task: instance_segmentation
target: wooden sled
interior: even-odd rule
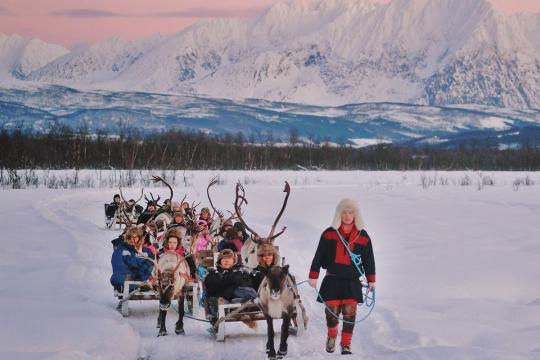
[[[218,323],[217,330],[215,333],[216,340],[221,342],[225,341],[226,333],[226,324],[233,322],[241,322],[266,321],[266,318],[256,303],[241,304],[239,303],[231,303],[227,304],[223,303],[223,299],[220,299],[218,307]],[[295,327],[296,331],[292,333],[297,336],[301,336],[306,329],[304,326],[304,321],[302,309],[300,303],[300,299],[295,299],[296,319],[296,323],[299,325]]]
[[[125,317],[129,317],[129,302],[132,301],[159,300],[159,294],[156,290],[142,291],[129,291],[131,285],[138,287],[145,283],[141,281],[125,281],[124,284],[123,292],[115,292],[115,297],[121,302],[120,307],[121,305],[120,312]],[[199,288],[197,283],[189,283],[184,286],[185,300],[185,306],[188,306],[187,312],[196,315],[200,313],[199,298]],[[192,304],[191,309],[188,304]]]
[[[226,333],[226,323],[235,322],[243,322],[266,321],[264,314],[256,303],[258,299],[256,299],[254,303],[243,304],[239,303],[225,303],[224,299],[220,298],[218,301],[218,327],[215,333],[216,339],[218,341],[225,341]],[[291,327],[294,335],[301,336],[306,329],[305,325],[305,320],[303,316],[303,310],[300,298],[296,298],[295,301],[295,313],[294,320],[295,326]],[[217,260],[217,257],[219,253],[214,253],[214,264]],[[285,265],[285,259],[284,256],[281,260],[281,266]]]

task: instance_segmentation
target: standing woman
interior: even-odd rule
[[[334,352],[338,330],[339,320],[336,316],[342,315],[344,320],[342,329],[340,346],[342,355],[351,354],[351,343],[356,315],[357,304],[363,302],[361,276],[346,247],[354,254],[361,257],[361,268],[366,275],[370,291],[375,288],[375,263],[371,239],[365,230],[357,201],[350,199],[342,199],[337,206],[332,226],[325,230],[321,236],[311,267],[309,275],[309,285],[316,288],[321,266],[328,271],[321,284],[319,302],[324,301],[328,335],[326,345],[326,351],[330,353]]]

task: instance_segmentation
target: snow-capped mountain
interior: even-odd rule
[[[33,72],[28,79],[82,88],[185,93],[232,99],[252,98],[323,105],[386,101],[436,105],[459,104],[478,104],[516,108],[540,108],[540,14],[502,15],[486,0],[394,0],[387,4],[374,3],[369,0],[290,0],[275,4],[256,19],[222,19],[198,23],[178,33],[133,41],[109,40],[75,51]]]
[[[15,78],[21,79],[27,77],[30,73],[63,56],[70,52],[61,46],[44,42],[38,39],[28,39],[15,35],[10,35],[0,34],[0,79]]]

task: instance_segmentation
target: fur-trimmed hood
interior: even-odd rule
[[[335,214],[331,226],[336,230],[340,227],[341,223],[341,215],[344,210],[349,209],[354,211],[355,220],[355,224],[356,228],[360,231],[364,228],[364,222],[362,217],[360,211],[358,203],[354,199],[346,198],[341,200],[338,204],[336,208]]]

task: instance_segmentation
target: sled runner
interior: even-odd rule
[[[108,210],[111,205],[106,203],[105,205],[104,203],[105,217],[105,222],[106,228],[110,229],[114,229],[121,230],[122,222],[119,215],[120,215],[118,210],[115,211],[113,216],[111,217],[108,216]]]
[[[215,333],[216,340],[221,342],[225,341],[226,333],[226,323],[239,322],[251,323],[255,321],[267,321],[257,302],[251,302],[246,304],[236,303],[224,303],[223,299],[219,299],[222,301],[219,305],[218,310],[219,318],[216,324],[218,329]],[[290,333],[297,336],[301,336],[306,329],[305,322],[300,304],[301,302],[299,298],[295,300],[295,309],[296,321],[298,325],[295,329],[291,329]]]
[[[225,341],[226,333],[226,323],[239,322],[244,322],[249,326],[253,324],[257,321],[267,321],[258,303],[258,298],[243,304],[241,303],[227,303],[222,297],[218,301],[218,319],[214,327],[216,340],[221,342]],[[301,300],[299,296],[294,300],[294,308],[293,319],[295,326],[289,330],[290,333],[297,336],[301,336],[307,328],[307,319],[305,319],[303,315],[305,310],[302,307]],[[281,266],[284,266],[285,259],[284,256],[281,260]],[[217,260],[218,253],[214,253],[214,258]]]
[[[159,293],[154,289],[143,291],[139,288],[147,282],[139,281],[125,281],[124,284],[123,291],[119,292],[115,291],[115,297],[120,301],[118,309],[124,317],[129,317],[129,301],[159,300]],[[197,283],[190,283],[186,285],[186,297],[188,301],[186,302],[187,312],[197,315],[200,311],[199,300],[199,288]],[[130,286],[132,290],[130,293]]]

